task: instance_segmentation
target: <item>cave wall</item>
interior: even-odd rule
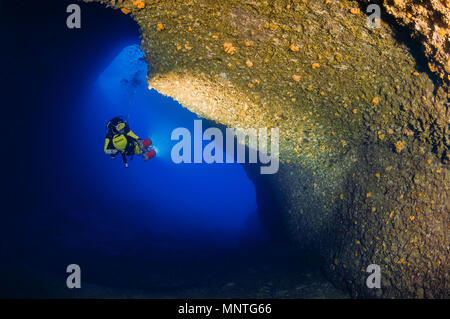
[[[448,143],[449,123],[449,97],[446,87],[433,82],[426,72],[421,72],[407,46],[396,41],[392,29],[384,22],[379,29],[370,29],[356,2],[331,0],[261,1],[243,1],[231,0],[219,2],[210,0],[184,1],[98,1],[130,15],[141,26],[142,48],[149,66],[148,80],[149,88],[172,97],[197,114],[230,127],[257,128],[280,128],[280,171],[270,177],[274,196],[284,205],[279,211],[288,235],[301,248],[311,249],[321,254],[325,270],[336,283],[347,288],[357,297],[449,297],[449,208],[448,188],[450,179]],[[382,267],[382,288],[372,290],[365,287],[365,268],[374,262]]]
[[[372,3],[377,3],[385,9],[385,13],[394,18],[397,23],[405,27],[414,38],[423,45],[423,52],[428,59],[427,67],[433,72],[442,80],[441,84],[448,88],[450,81],[450,0],[359,0],[365,6]]]

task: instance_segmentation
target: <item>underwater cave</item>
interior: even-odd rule
[[[37,155],[28,173],[27,190],[20,182],[11,187],[28,199],[10,206],[17,213],[6,218],[5,230],[14,244],[2,247],[4,283],[2,294],[7,297],[201,297],[347,297],[346,293],[336,289],[325,279],[317,265],[300,254],[286,236],[283,222],[277,212],[280,205],[258,164],[174,164],[170,158],[170,150],[175,142],[170,140],[171,131],[178,127],[192,128],[195,120],[201,119],[172,99],[148,88],[146,83],[147,65],[139,48],[138,26],[129,18],[118,12],[104,9],[96,3],[83,7],[83,29],[66,31],[54,27],[61,22],[53,18],[54,12],[47,12],[46,32],[30,40],[24,27],[15,38],[25,41],[34,53],[35,84],[40,83],[40,88],[19,102],[30,110],[22,114],[11,114],[11,118],[28,123],[21,132],[24,136],[31,133]],[[103,153],[106,121],[118,114],[126,119],[134,132],[140,136],[151,138],[158,155],[148,163],[136,156],[125,170],[120,158],[111,159]],[[65,267],[73,263],[79,264],[83,272],[83,291],[64,290]],[[225,126],[202,118],[203,128],[217,127],[224,132]],[[23,11],[33,17],[38,7],[21,7]],[[25,63],[16,68],[22,70],[32,65]],[[64,8],[65,0],[53,10]],[[224,157],[228,156],[224,150],[216,149]],[[16,218],[23,220],[18,227]]]
[[[38,297],[295,298],[437,298],[448,297],[448,215],[449,211],[448,110],[449,100],[444,51],[430,59],[430,47],[437,44],[419,41],[440,39],[447,29],[420,39],[412,37],[411,29],[392,17],[392,8],[384,4],[382,15],[389,15],[377,29],[368,28],[362,9],[366,1],[272,1],[175,1],[79,0],[82,14],[81,28],[66,28],[68,1],[64,0],[47,7],[22,2],[8,3],[8,12],[21,13],[1,20],[2,39],[14,49],[2,51],[6,63],[4,71],[7,128],[4,206],[1,248],[2,297]],[[204,128],[276,128],[280,130],[279,171],[272,175],[260,175],[260,164],[175,163],[171,159],[171,131],[182,126],[191,131],[195,120],[201,120]],[[103,151],[106,121],[117,115],[124,117],[138,137],[151,138],[158,156],[147,162],[136,156],[125,169],[120,158],[110,159]],[[66,266],[78,263],[83,272],[83,289],[66,290]],[[381,288],[367,289],[367,269],[376,264],[382,270]],[[218,147],[214,150],[225,158],[234,157]]]

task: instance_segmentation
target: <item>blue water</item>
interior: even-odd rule
[[[170,98],[148,90],[146,83],[146,65],[142,58],[143,54],[137,45],[126,46],[104,71],[87,88],[87,92],[83,92],[80,107],[68,123],[69,139],[73,141],[70,147],[79,149],[78,156],[72,165],[78,180],[73,182],[82,184],[84,198],[88,194],[87,202],[77,202],[76,197],[69,206],[72,213],[83,225],[84,231],[80,237],[80,230],[64,224],[64,240],[71,237],[69,233],[76,233],[77,240],[68,240],[71,244],[80,247],[89,243],[101,241],[97,249],[121,253],[121,240],[133,242],[135,246],[150,244],[134,237],[136,233],[150,241],[169,245],[169,249],[198,248],[198,253],[206,245],[215,245],[232,249],[239,246],[247,237],[264,240],[265,235],[259,223],[254,187],[240,164],[174,164],[170,157],[171,148],[177,142],[170,139],[172,130],[178,127],[185,127],[193,132],[194,120],[199,118]],[[158,155],[146,163],[137,155],[129,164],[129,169],[124,168],[121,157],[111,158],[103,153],[106,121],[119,114],[125,117],[133,131],[142,138],[151,137]],[[128,248],[124,248],[123,254],[129,254]]]

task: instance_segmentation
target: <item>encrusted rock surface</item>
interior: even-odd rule
[[[449,297],[449,205],[448,190],[450,178],[449,161],[449,96],[444,86],[436,86],[427,74],[419,72],[407,48],[394,39],[392,30],[384,22],[381,28],[371,29],[366,26],[366,17],[357,11],[358,3],[333,0],[260,1],[252,0],[120,1],[100,1],[133,16],[141,28],[143,52],[149,65],[148,82],[150,88],[172,97],[197,114],[230,127],[257,128],[280,128],[280,155],[282,162],[279,172],[271,177],[277,197],[283,205],[282,213],[289,236],[303,249],[312,249],[321,254],[325,270],[336,283],[349,289],[353,296],[405,297]],[[366,277],[365,268],[370,264],[378,264],[382,269],[382,289],[368,289],[365,284]]]
[[[360,0],[363,4],[378,3],[384,6],[386,12],[394,17],[400,24],[409,28],[412,34],[423,43],[426,55],[429,60],[429,69],[437,74],[443,81],[447,87],[450,82],[450,0],[377,0],[373,1],[367,0]]]

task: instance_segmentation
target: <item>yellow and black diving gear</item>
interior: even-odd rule
[[[108,122],[106,126],[106,135],[104,147],[104,152],[114,158],[117,153],[121,152],[125,167],[128,167],[127,156],[139,155],[143,154],[144,161],[150,159],[156,155],[155,151],[151,149],[151,140],[149,139],[142,140],[135,134],[131,130],[127,122],[119,117],[115,117]]]

